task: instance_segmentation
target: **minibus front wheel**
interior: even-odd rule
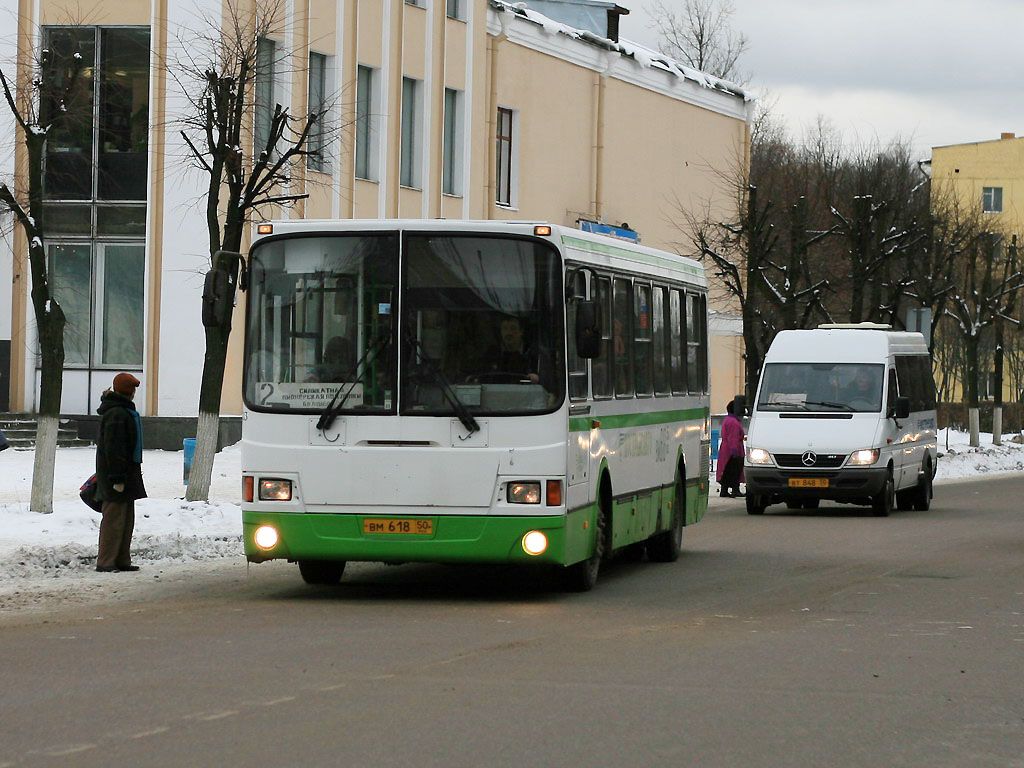
[[[893,511],[895,504],[895,486],[892,474],[890,469],[886,476],[883,486],[879,493],[872,498],[872,510],[875,516],[889,516]]]

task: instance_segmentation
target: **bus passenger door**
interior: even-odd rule
[[[576,272],[572,282],[572,296],[566,306],[566,320],[568,363],[568,396],[570,401],[569,416],[567,469],[568,495],[567,506],[571,508],[590,504],[588,485],[590,474],[590,430],[591,408],[588,401],[589,387],[588,362],[576,354],[575,299],[583,299],[587,297],[586,276],[581,272]]]

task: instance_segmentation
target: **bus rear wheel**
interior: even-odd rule
[[[300,574],[306,584],[327,585],[336,585],[340,582],[346,565],[346,561],[319,561],[299,560],[298,565]]]
[[[675,491],[673,505],[672,525],[668,530],[652,536],[647,543],[647,551],[651,560],[658,562],[675,562],[680,555],[682,544],[685,509],[685,486],[682,480],[678,479],[675,485]],[[680,467],[681,477],[685,477]]]

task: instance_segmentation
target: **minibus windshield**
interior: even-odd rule
[[[880,364],[854,363],[770,363],[764,367],[757,405],[759,411],[815,411],[880,412],[882,405],[882,395],[885,366]]]

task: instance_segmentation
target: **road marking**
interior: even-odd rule
[[[286,696],[260,703],[264,706],[274,706],[283,703],[296,700],[296,696]]]
[[[221,719],[236,715],[238,714],[238,711],[231,710],[223,712],[213,714],[199,718],[204,721],[212,721]]]
[[[158,727],[153,729],[145,731],[140,732],[133,735],[129,738],[139,739],[169,731],[171,729],[168,727]]]
[[[328,686],[317,688],[317,690],[324,691],[330,691],[339,689],[347,686],[347,683],[343,682],[344,683],[340,683]]]
[[[65,756],[82,752],[95,748],[99,745],[95,744],[87,744],[85,745],[80,745],[63,749],[48,749],[42,750],[42,754],[49,756],[58,757]]]

